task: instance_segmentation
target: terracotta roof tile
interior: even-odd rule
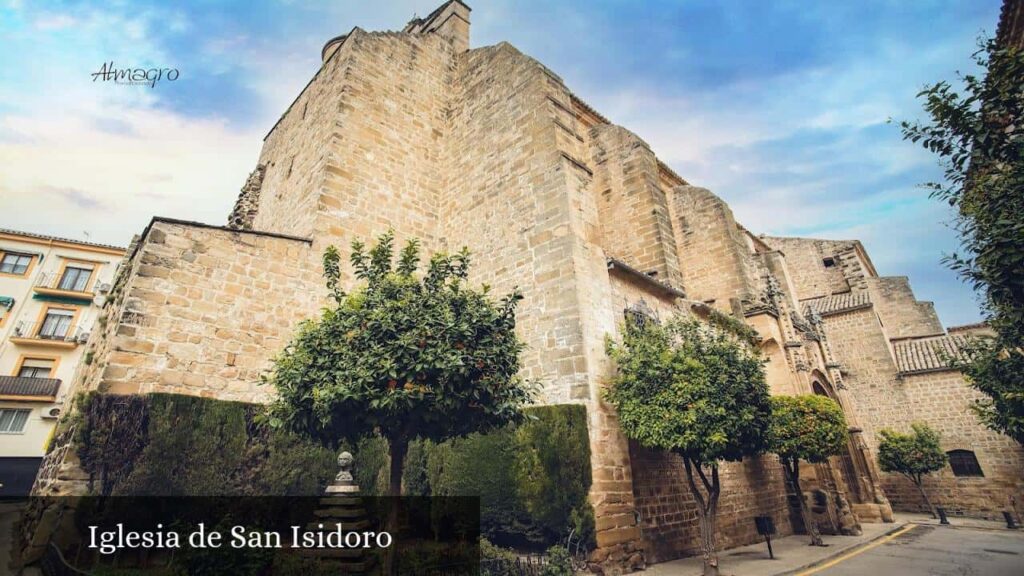
[[[804,305],[804,315],[809,315],[812,309],[822,316],[826,316],[860,308],[869,307],[871,303],[867,292],[848,292],[802,301]]]
[[[902,374],[908,374],[951,369],[949,363],[951,359],[963,360],[967,358],[962,350],[968,339],[967,337],[958,335],[947,335],[931,338],[902,340],[893,343],[893,347],[898,370]]]

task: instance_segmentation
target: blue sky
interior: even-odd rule
[[[927,198],[917,184],[940,176],[933,157],[901,140],[898,129],[886,120],[921,117],[915,94],[923,85],[969,70],[978,35],[995,30],[999,0],[813,2],[472,0],[472,46],[483,46],[505,40],[551,67],[584,101],[647,140],[662,159],[692,183],[708,187],[731,203],[738,219],[755,233],[863,239],[882,275],[908,275],[920,299],[935,301],[943,322],[951,325],[976,321],[979,311],[971,292],[939,263],[943,253],[957,248],[947,208]],[[0,0],[0,34],[7,56],[0,70],[0,226],[125,245],[156,214],[222,224],[257,155],[263,136],[318,67],[322,42],[357,25],[369,30],[400,29],[414,14],[427,15],[441,0],[347,1],[48,2]],[[119,66],[179,68],[181,78],[146,89],[93,82],[90,75],[111,59]]]

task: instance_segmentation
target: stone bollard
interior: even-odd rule
[[[1006,522],[1008,529],[1016,529],[1020,526],[1017,525],[1013,516],[1009,511],[1003,511],[1002,513]]]

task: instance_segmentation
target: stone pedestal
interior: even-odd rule
[[[353,457],[347,452],[342,452],[337,460],[341,470],[332,483],[326,488],[324,497],[320,499],[318,508],[314,513],[315,519],[306,525],[307,531],[333,532],[339,523],[345,531],[369,530],[370,524],[362,499],[359,495],[359,488],[354,482],[351,472]],[[376,558],[365,547],[354,549],[317,549],[302,551],[306,555],[317,558],[324,564],[331,567],[332,573],[341,574],[369,574],[374,572]]]

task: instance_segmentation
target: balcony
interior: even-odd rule
[[[33,290],[37,295],[75,301],[92,301],[95,297],[95,293],[87,288],[87,282],[83,282],[75,277],[67,277],[59,272],[40,273],[33,288]]]
[[[0,376],[0,400],[54,402],[61,386],[61,380],[52,378],[36,378],[12,376]]]
[[[72,349],[86,342],[89,334],[85,329],[73,328],[61,330],[59,327],[47,326],[45,321],[34,323],[22,321],[15,326],[10,337],[11,342],[20,345]]]

